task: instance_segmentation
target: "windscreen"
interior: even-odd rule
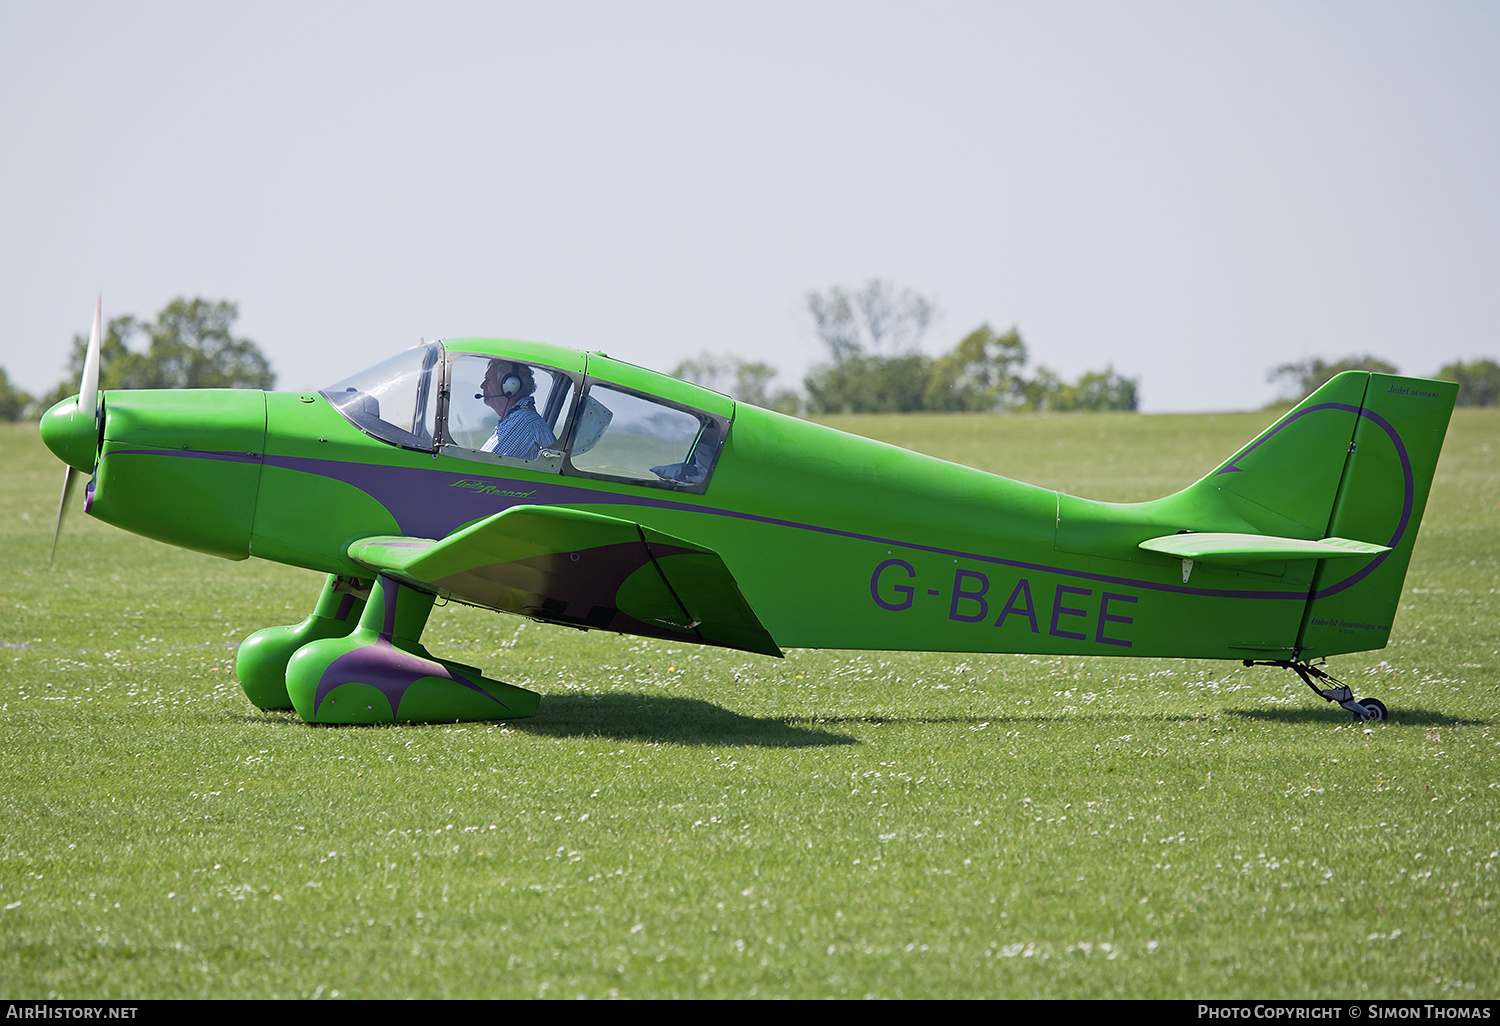
[[[429,450],[433,448],[439,386],[436,376],[443,352],[441,344],[435,342],[413,348],[324,389],[320,393],[344,416],[358,427],[377,438],[404,447]]]

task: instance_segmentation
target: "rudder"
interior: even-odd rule
[[[1304,659],[1381,648],[1386,645],[1458,388],[1455,383],[1359,372],[1338,376],[1368,378],[1354,422],[1353,436],[1324,535],[1389,545],[1391,550],[1366,561],[1339,559],[1319,563],[1295,648]]]

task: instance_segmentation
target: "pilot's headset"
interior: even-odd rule
[[[521,365],[512,364],[513,370],[504,376],[499,383],[499,394],[507,398],[512,398],[524,392],[527,384],[524,378],[518,372],[522,369]],[[475,395],[476,399],[486,399],[486,393],[480,392]]]

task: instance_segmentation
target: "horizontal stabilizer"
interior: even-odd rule
[[[1331,558],[1374,555],[1388,551],[1390,547],[1335,537],[1313,540],[1235,533],[1205,533],[1176,534],[1150,539],[1139,543],[1139,548],[1165,554],[1176,558],[1231,565],[1251,564],[1260,562]]]

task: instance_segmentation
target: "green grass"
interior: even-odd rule
[[[554,628],[455,606],[434,613],[428,646],[546,696],[536,719],[512,724],[329,729],[252,709],[232,679],[234,645],[257,627],[301,619],[319,591],[316,575],[258,562],[230,563],[138,539],[73,512],[53,571],[46,560],[61,471],[30,428],[0,429],[0,795],[0,987],[6,997],[878,996],[1495,998],[1500,914],[1500,614],[1500,411],[1461,411],[1454,419],[1389,649],[1335,660],[1332,669],[1392,708],[1391,722],[1361,726],[1284,672],[1217,662],[793,651],[783,660]],[[1104,499],[1147,499],[1190,483],[1251,437],[1271,415],[840,418],[833,423],[1043,485]]]

